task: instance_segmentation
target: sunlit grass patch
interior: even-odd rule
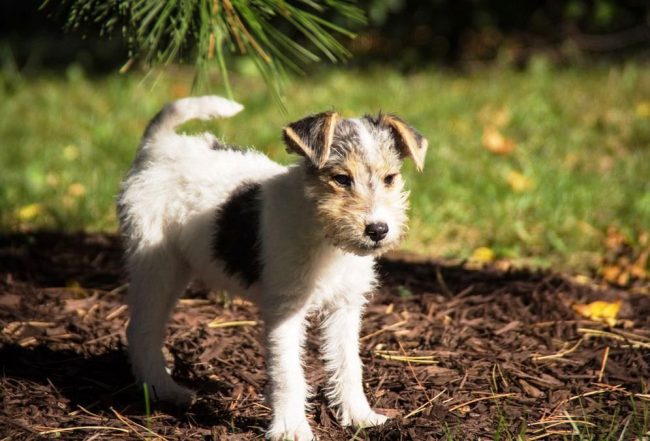
[[[597,263],[608,226],[619,231],[636,247],[650,226],[650,88],[650,71],[643,65],[632,64],[609,67],[553,69],[541,60],[522,72],[494,69],[465,75],[429,70],[407,76],[386,68],[367,71],[329,71],[294,81],[286,91],[288,114],[282,114],[258,79],[242,74],[233,78],[234,91],[247,110],[232,119],[185,126],[187,130],[209,129],[225,137],[227,141],[260,149],[283,163],[291,162],[280,140],[280,127],[305,114],[336,107],[345,116],[386,111],[398,113],[429,137],[430,149],[424,173],[416,173],[411,163],[406,166],[407,183],[411,189],[412,221],[405,247],[420,253],[466,258],[482,247],[492,250],[496,259],[511,259],[539,265],[557,264],[580,267]],[[13,230],[43,228],[115,230],[114,200],[147,120],[166,102],[188,93],[189,75],[179,71],[147,81],[138,73],[90,79],[73,66],[64,75],[23,78],[0,73],[0,228]]]

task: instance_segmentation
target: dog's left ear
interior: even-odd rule
[[[332,111],[309,116],[305,118],[290,124],[283,129],[283,136],[288,152],[299,154],[308,158],[315,167],[320,168],[326,163],[330,153],[330,149],[339,114]]]
[[[428,141],[420,133],[397,116],[388,114],[390,115],[380,115],[380,124],[387,126],[391,129],[395,142],[395,146],[403,157],[412,157],[418,171],[422,171],[424,164],[425,156],[428,146]]]

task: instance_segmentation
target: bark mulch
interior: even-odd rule
[[[384,283],[367,308],[361,339],[366,389],[373,406],[394,417],[384,427],[358,431],[340,427],[325,402],[322,387],[325,378],[316,352],[319,342],[314,331],[307,347],[306,372],[316,391],[312,401],[313,427],[321,440],[368,439],[372,440],[503,439],[640,439],[647,434],[650,417],[650,297],[645,287],[627,291],[553,273],[493,268],[470,269],[467,265],[389,258],[379,265]],[[262,398],[266,380],[261,343],[261,327],[255,307],[193,284],[176,309],[168,333],[167,354],[174,364],[174,377],[198,390],[198,399],[187,411],[155,405],[148,414],[142,389],[134,386],[124,348],[124,329],[128,314],[122,302],[126,284],[122,269],[119,240],[107,235],[40,234],[0,236],[0,439],[175,439],[253,440],[262,438],[270,413]],[[577,303],[623,300],[616,327],[580,318],[571,307]]]

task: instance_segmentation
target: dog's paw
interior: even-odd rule
[[[382,425],[388,420],[388,417],[377,413],[368,408],[368,409],[361,411],[341,411],[339,418],[341,426],[352,426],[358,428],[365,428]]]
[[[352,419],[352,425],[358,428],[365,428],[377,426],[384,424],[388,420],[387,416],[379,414],[373,411],[370,412],[370,413],[364,416],[360,416]]]
[[[194,400],[195,396],[194,392],[173,382],[167,382],[162,385],[148,385],[149,389],[149,396],[156,401],[161,401],[175,406],[181,408],[189,407]]]
[[[311,429],[306,419],[305,420],[295,424],[288,424],[281,422],[279,423],[274,421],[266,434],[266,438],[272,441],[312,441],[317,440]]]

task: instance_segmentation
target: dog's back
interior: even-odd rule
[[[121,230],[126,239],[130,255],[137,247],[177,237],[181,234],[180,227],[208,212],[212,213],[228,199],[229,195],[244,183],[261,182],[287,170],[264,155],[254,151],[228,148],[212,135],[208,133],[190,136],[175,133],[175,128],[192,119],[206,119],[233,116],[243,108],[240,104],[215,96],[185,98],[168,104],[149,123],[139,147],[135,160],[123,183],[117,204]]]

